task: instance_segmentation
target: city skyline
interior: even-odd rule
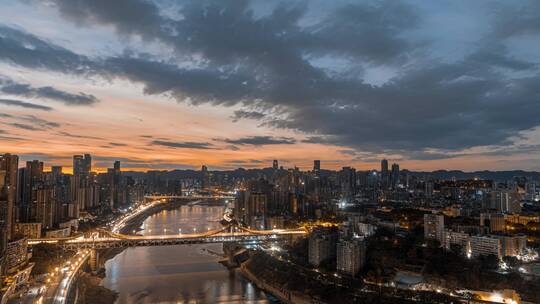
[[[215,170],[268,167],[275,158],[286,167],[311,168],[313,159],[320,159],[323,167],[334,170],[349,165],[361,170],[376,169],[383,157],[410,170],[431,171],[440,169],[540,171],[540,130],[539,73],[538,3],[533,1],[505,2],[444,1],[429,3],[421,1],[368,1],[360,3],[345,1],[276,2],[256,1],[222,2],[128,1],[26,1],[6,0],[0,13],[0,151],[19,155],[22,162],[35,159],[70,170],[72,154],[93,154],[95,168],[102,173],[115,160],[120,160],[126,170],[173,169],[198,169],[204,164]]]
[[[540,0],[330,0],[1,0],[0,5],[0,302],[25,304],[130,303],[468,303],[523,304],[540,303]]]

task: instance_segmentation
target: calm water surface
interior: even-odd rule
[[[217,262],[221,258],[214,253],[222,253],[222,244],[206,244],[204,245],[183,245],[173,246],[129,248],[106,263],[106,277],[103,281],[103,286],[119,293],[118,303],[261,303],[272,303],[265,294],[241,276],[238,272],[230,271]],[[142,226],[144,235],[171,234],[186,233],[218,228],[224,209],[220,206],[194,205],[196,206],[183,206],[173,211],[163,211],[146,219]]]

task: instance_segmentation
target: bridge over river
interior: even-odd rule
[[[201,233],[158,235],[145,236],[137,235],[127,235],[104,230],[100,230],[89,235],[64,238],[50,238],[30,239],[27,244],[32,245],[43,243],[55,244],[67,249],[96,249],[117,248],[143,246],[161,246],[185,244],[195,244],[212,243],[235,242],[241,243],[263,241],[275,241],[289,239],[291,237],[304,235],[308,232],[304,229],[283,229],[261,230],[253,230],[240,226],[235,223],[230,223],[222,228]]]

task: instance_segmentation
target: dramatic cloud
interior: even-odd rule
[[[12,106],[22,107],[26,108],[33,109],[48,111],[52,110],[53,108],[46,106],[36,104],[18,100],[8,99],[0,99],[0,105],[3,104],[3,105]]]
[[[5,26],[0,26],[0,60],[24,67],[86,76],[128,80],[142,85],[146,95],[162,94],[195,105],[207,104],[236,107],[232,120],[248,119],[261,120],[261,126],[292,130],[307,136],[306,142],[342,146],[344,151],[397,153],[413,159],[436,159],[458,155],[459,151],[473,147],[511,144],[519,133],[540,126],[540,74],[538,60],[518,56],[509,40],[528,35],[539,35],[540,8],[535,1],[524,1],[514,7],[497,1],[493,3],[494,18],[485,17],[488,8],[478,4],[478,14],[472,9],[469,22],[478,28],[482,22],[489,23],[486,33],[466,33],[455,36],[444,34],[456,24],[445,24],[440,28],[434,26],[435,13],[446,13],[446,2],[432,5],[392,1],[340,2],[325,5],[323,9],[309,3],[283,2],[265,6],[250,1],[191,1],[175,4],[165,12],[160,2],[137,0],[107,1],[51,0],[61,15],[83,28],[100,27],[113,28],[122,39],[141,38],[145,42],[159,45],[170,57],[153,54],[146,50],[93,58],[75,53],[24,31]],[[285,137],[254,136],[224,141],[232,145],[295,144],[296,140]],[[153,144],[175,148],[210,149],[212,144],[204,142],[178,142],[154,139]],[[461,49],[451,56],[437,47],[436,39],[447,39]],[[29,88],[31,96],[37,97],[40,88]],[[470,34],[475,43],[460,39]],[[91,96],[82,93],[66,99]]]
[[[236,122],[242,119],[248,119],[259,120],[265,117],[266,115],[263,113],[258,112],[254,111],[250,111],[238,110],[234,112],[233,121]]]
[[[83,93],[73,94],[56,89],[50,86],[35,88],[28,84],[18,83],[15,82],[10,79],[6,79],[2,80],[0,77],[0,92],[7,94],[35,98],[43,98],[62,102],[67,105],[90,105],[99,101],[95,96]]]
[[[4,60],[8,62],[28,68],[41,69],[69,73],[88,73],[92,68],[92,64],[86,57],[78,55],[66,49],[47,42],[29,33],[0,24],[0,60]]]
[[[49,129],[56,128],[61,126],[59,123],[48,121],[44,119],[37,117],[33,115],[25,115],[17,116],[11,115],[5,114],[7,115],[0,115],[0,117],[9,118],[13,121],[20,121],[17,122],[6,123],[16,128],[33,131],[41,131]]]
[[[288,144],[292,144],[296,143],[296,140],[292,138],[284,137],[260,136],[250,136],[252,137],[247,137],[236,139],[225,139],[224,142],[235,145],[250,145],[259,146],[265,145]]]
[[[151,142],[154,145],[158,145],[173,148],[177,148],[196,149],[213,149],[212,145],[210,143],[206,142],[175,142],[159,140],[155,140]]]
[[[16,123],[11,123],[10,125],[16,128],[32,131],[42,131],[42,129],[36,127],[28,124]]]

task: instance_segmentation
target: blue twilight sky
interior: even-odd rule
[[[285,166],[309,167],[313,159],[321,159],[328,169],[350,164],[360,168],[374,168],[383,156],[412,169],[515,169],[540,170],[540,1],[281,1],[63,0],[1,0],[0,5],[0,151],[20,154],[23,159],[39,158],[51,164],[69,165],[71,154],[88,152],[96,155],[96,168],[108,167],[111,159],[122,159],[126,167],[141,170],[152,168],[189,168],[207,164],[216,169],[267,166],[272,159],[280,159]]]

